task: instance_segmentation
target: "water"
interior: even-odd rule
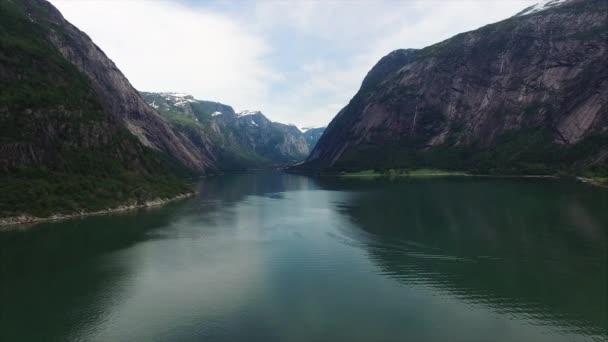
[[[28,226],[0,232],[0,341],[467,341],[608,341],[607,265],[608,191],[580,184],[550,180],[448,178],[387,180],[350,180],[267,173],[215,177],[201,182],[199,197],[151,210]]]

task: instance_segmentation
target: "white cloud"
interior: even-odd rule
[[[155,1],[102,1],[90,0],[84,1],[52,0],[53,4],[57,6],[67,19],[88,34],[119,67],[137,89],[152,91],[176,91],[189,93],[199,98],[222,101],[240,107],[251,105],[251,99],[265,97],[270,83],[280,78],[274,71],[265,65],[264,56],[270,52],[270,48],[263,38],[249,33],[235,20],[223,15],[181,5],[175,2]]]
[[[257,19],[269,28],[278,25],[291,25],[306,35],[319,37],[330,45],[347,46],[354,51],[348,58],[331,61],[323,60],[315,60],[303,65],[300,69],[307,74],[306,81],[292,88],[288,95],[268,105],[267,112],[275,114],[281,118],[292,118],[303,125],[327,124],[333,117],[352,97],[358,89],[362,80],[372,66],[383,56],[398,48],[421,48],[441,41],[462,32],[468,31],[506,18],[533,4],[535,0],[512,0],[488,1],[466,0],[437,0],[439,1],[379,2],[358,2],[353,3],[335,2],[324,3],[308,1],[295,7],[292,11],[283,12],[283,8],[279,6],[279,15],[272,16],[272,2],[261,2],[258,14],[262,13],[267,16]],[[317,98],[323,98],[322,103],[318,103]],[[316,104],[308,109],[307,104]]]
[[[52,0],[70,21],[89,34],[116,63],[138,89],[157,91],[179,91],[193,94],[196,98],[222,101],[238,109],[260,109],[273,120],[293,123],[299,126],[315,126],[327,124],[357,91],[364,76],[380,58],[395,49],[424,47],[458,34],[509,17],[537,0],[492,0],[332,1],[313,1],[287,2],[269,1],[229,3],[219,1],[197,6],[185,6],[175,2],[152,1]]]

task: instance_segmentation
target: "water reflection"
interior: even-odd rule
[[[202,179],[197,198],[152,210],[44,224],[0,233],[0,341],[74,340],[117,341],[150,340],[175,341],[298,341],[321,340],[344,341],[446,341],[568,341],[605,340],[608,335],[606,299],[606,238],[608,223],[608,193],[568,182],[455,178],[426,180],[367,181],[308,177],[275,173],[255,173]]]
[[[172,207],[162,210],[147,210],[40,224],[28,227],[17,226],[6,228],[0,232],[0,304],[0,341],[19,341],[23,340],[40,341],[64,340],[81,326],[92,324],[105,316],[113,302],[121,299],[114,295],[128,280],[131,271],[123,265],[99,262],[99,257],[134,245],[149,238],[147,233],[170,222]]]
[[[373,260],[381,267],[383,273],[397,279],[408,285],[415,284],[433,288],[473,303],[486,305],[500,313],[527,317],[541,324],[552,324],[568,332],[582,333],[592,336],[608,336],[606,237],[608,197],[605,192],[567,183],[550,181],[536,182],[517,180],[491,180],[445,179],[429,181],[357,181],[329,182],[328,188],[358,189],[363,192],[339,209],[367,234],[366,239],[361,239]]]

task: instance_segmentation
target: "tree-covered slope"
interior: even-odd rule
[[[133,134],[132,128],[121,113],[113,110],[99,90],[99,80],[95,81],[80,68],[96,65],[94,61],[81,56],[79,67],[65,57],[53,40],[63,42],[63,54],[74,46],[94,46],[86,36],[63,20],[52,6],[45,1],[5,0],[0,3],[0,191],[0,218],[24,214],[45,216],[53,214],[105,209],[127,203],[136,203],[159,197],[170,197],[190,190],[180,178],[191,173],[164,148],[156,146],[147,146]],[[107,83],[106,93],[124,94],[124,89],[111,88]],[[155,113],[162,127],[169,125]]]

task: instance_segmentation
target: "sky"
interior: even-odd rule
[[[278,1],[126,0],[49,0],[63,13],[64,17],[90,36],[112,60],[138,90],[188,93],[198,99],[217,101],[233,106],[237,110],[260,110],[273,121],[295,124],[299,127],[318,127],[327,125],[335,115],[354,96],[367,72],[383,56],[398,48],[423,48],[458,34],[507,18],[540,0],[424,0]]]

